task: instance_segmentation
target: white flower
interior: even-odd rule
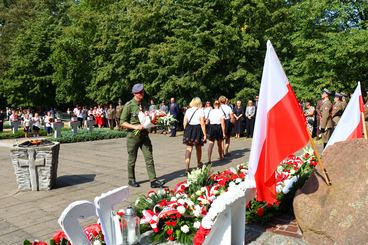
[[[165,192],[161,187],[157,192],[158,195],[164,195],[165,193]]]
[[[194,216],[196,217],[200,217],[202,212],[201,211],[201,207],[198,205],[196,205],[193,211]]]
[[[280,165],[278,166],[276,171],[280,173],[283,171],[283,167],[284,166]]]
[[[99,240],[95,240],[93,243],[93,245],[102,245],[102,244]]]
[[[200,190],[196,191],[195,195],[196,194],[198,196],[199,196],[203,193],[201,192],[203,191]]]
[[[291,169],[290,172],[291,175],[295,173],[296,171],[293,169]]]
[[[200,191],[201,190],[203,192],[205,192],[207,189],[205,187],[201,187]]]
[[[171,197],[170,201],[177,201],[177,198],[175,197]]]
[[[189,199],[187,199],[186,202],[189,206],[194,206],[194,202]]]
[[[199,229],[200,227],[200,223],[201,222],[198,221],[194,222],[193,226],[195,229]]]
[[[221,193],[217,190],[216,190],[212,193],[215,195],[219,195]]]
[[[237,182],[237,184],[241,182],[243,180],[241,178],[237,178],[235,181],[236,184]]]
[[[182,199],[179,199],[177,202],[182,205],[186,204],[184,203],[186,202]]]
[[[137,198],[135,202],[136,207],[139,203],[140,201],[140,198]]]
[[[189,231],[189,227],[186,225],[182,226],[181,227],[181,231],[184,233],[188,233]]]
[[[236,185],[233,181],[229,183],[229,187],[234,187]]]
[[[186,211],[185,207],[183,206],[179,206],[178,205],[177,210],[180,214],[184,214]]]

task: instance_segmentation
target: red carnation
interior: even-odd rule
[[[174,240],[174,237],[173,236],[169,236],[169,240],[172,241]]]
[[[173,231],[174,230],[171,229],[167,230],[166,234],[167,232],[167,235],[171,236],[173,232]]]
[[[31,244],[33,245],[48,245],[46,242],[42,241],[36,241]]]
[[[261,217],[264,215],[264,211],[263,207],[261,207],[257,209],[257,214],[260,218]]]
[[[165,222],[166,226],[171,226],[171,221],[167,221]]]
[[[84,228],[84,232],[88,237],[92,238],[98,236],[101,231],[101,228],[99,224],[94,224],[90,225]],[[92,235],[92,237],[89,236]]]
[[[171,224],[171,226],[175,227],[177,225],[176,221],[172,221]]]
[[[153,228],[153,232],[157,233],[159,230],[157,227],[155,228]]]
[[[308,159],[310,155],[308,154],[310,153],[305,153],[304,157],[307,159]]]
[[[176,216],[177,219],[180,219],[182,215],[179,213],[177,213]]]
[[[63,238],[66,239],[67,239],[67,238],[64,232],[63,231],[59,231],[55,233],[52,238],[56,244],[60,243]]]

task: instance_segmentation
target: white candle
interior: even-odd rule
[[[135,243],[136,241],[136,236],[135,227],[130,227],[128,228],[127,241],[129,245],[131,245]],[[131,229],[129,229],[129,228],[133,228]]]

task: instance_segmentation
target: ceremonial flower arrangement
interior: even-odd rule
[[[141,219],[141,232],[152,231],[152,243],[171,241],[176,241],[183,244],[202,244],[209,233],[218,214],[224,210],[226,206],[241,197],[247,187],[245,179],[248,171],[246,164],[241,164],[236,167],[221,172],[213,173],[209,167],[204,166],[203,168],[194,170],[188,175],[186,180],[177,184],[173,190],[166,188],[155,191],[150,191],[145,195],[137,198],[134,206],[137,214]],[[257,202],[255,198],[247,205],[246,216],[247,222],[265,223],[276,214],[289,210],[297,188],[301,187],[312,172],[318,162],[311,149],[306,149],[304,154],[300,156],[291,155],[280,164],[275,174],[277,181],[276,189],[277,193],[277,200],[272,206],[262,202]],[[84,228],[85,233],[93,245],[105,244],[100,225],[95,224]],[[61,230],[55,234],[49,244],[62,245],[70,244]],[[25,244],[38,244],[42,245],[47,243],[25,241]],[[118,212],[118,216],[123,216],[123,212]]]
[[[272,206],[264,202],[259,202],[254,199],[247,205],[246,218],[247,222],[266,223],[274,216],[281,213],[287,212],[291,209],[292,203],[296,190],[304,185],[305,181],[307,180],[317,164],[317,159],[314,155],[313,149],[309,148],[305,148],[304,153],[300,156],[291,155],[281,163],[277,169],[275,174],[277,182],[276,186],[277,200]]]
[[[157,110],[155,111],[151,111],[139,112],[138,116],[140,123],[144,128],[144,129],[148,129],[159,126],[163,126],[164,127],[173,125],[177,120],[170,113],[166,114],[167,113]],[[134,130],[133,132],[135,135],[139,135],[140,131],[141,130]]]

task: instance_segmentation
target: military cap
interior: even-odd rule
[[[144,91],[144,87],[143,84],[139,83],[135,84],[134,85],[132,88],[132,93],[135,94],[133,93],[138,93],[142,91],[143,89]]]
[[[334,96],[337,97],[342,98],[343,97],[341,93],[336,92]]]
[[[331,93],[328,89],[324,88],[322,91],[322,93],[327,93],[325,94],[331,95]]]

